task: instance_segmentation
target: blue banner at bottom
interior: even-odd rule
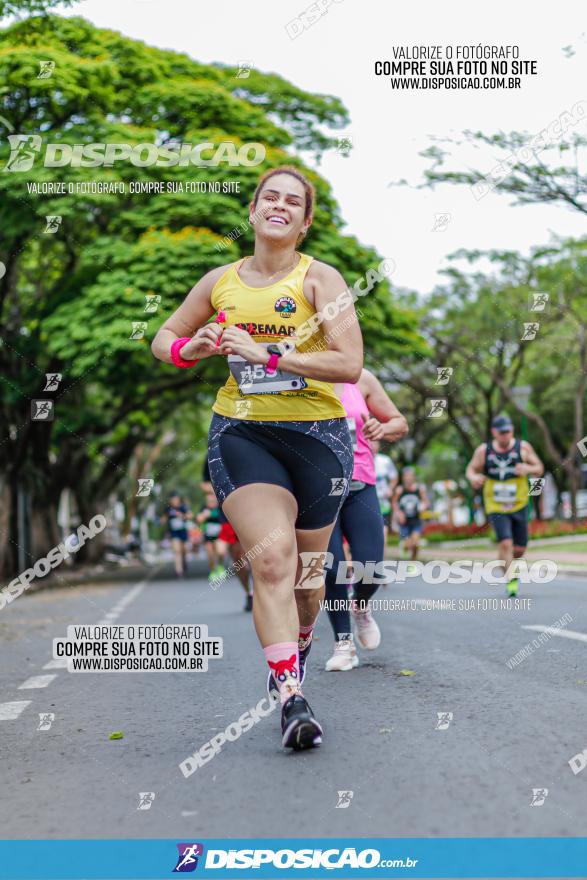
[[[293,839],[110,840],[0,840],[0,880],[147,880],[176,877],[181,874],[220,880],[234,877],[283,879],[292,878],[396,878],[587,878],[587,838],[513,838],[501,839],[479,838],[430,839],[416,838],[385,839],[369,838]]]

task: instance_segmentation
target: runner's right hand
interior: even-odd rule
[[[483,485],[486,480],[486,476],[482,474],[477,474],[472,476],[470,480],[471,484],[474,489],[480,489]]]
[[[217,323],[210,323],[199,329],[189,342],[184,345],[181,349],[181,357],[185,360],[202,359],[220,353],[216,347],[216,341],[223,331],[224,327]]]

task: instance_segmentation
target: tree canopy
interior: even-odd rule
[[[3,375],[0,467],[10,489],[24,484],[33,494],[35,507],[51,508],[63,487],[73,488],[81,512],[94,512],[125,477],[125,467],[138,443],[155,442],[165,429],[165,415],[183,406],[199,409],[206,420],[213,391],[224,381],[227,365],[214,358],[187,375],[153,359],[148,345],[163,320],[178,306],[199,276],[252,250],[253,237],[247,225],[248,205],[260,172],[284,163],[300,166],[316,187],[315,219],[303,249],[337,267],[350,285],[382,260],[374,249],[341,232],[343,220],[328,182],[299,159],[300,151],[311,151],[318,157],[335,142],[326,132],[346,125],[347,111],[336,97],[306,93],[277,75],[252,70],[244,80],[233,67],[202,64],[184,54],[154,48],[110,30],[99,29],[83,19],[44,15],[16,22],[1,33],[2,135],[37,137],[26,145],[29,169],[0,173],[0,222],[5,233],[0,258],[6,269],[0,281],[0,365]],[[43,160],[48,145],[151,144],[159,148],[207,143],[233,145],[234,152],[252,141],[262,145],[266,154],[261,164],[170,166],[115,161],[90,168],[73,162],[47,168]],[[383,280],[361,305],[366,351],[377,351],[377,360],[386,364],[424,350],[413,314]],[[55,404],[53,422],[31,422],[30,398],[52,398]],[[156,195],[129,191],[134,182],[181,188]],[[126,185],[125,193],[82,191],[93,182]],[[63,375],[57,391],[44,391],[47,372]],[[0,159],[5,171],[13,158],[5,138],[0,142]],[[177,448],[190,448],[190,438],[178,433]],[[42,192],[51,184],[63,184],[65,192]],[[133,334],[133,325],[144,322],[145,329]],[[243,233],[226,239],[242,223]],[[202,184],[208,192],[188,191]]]

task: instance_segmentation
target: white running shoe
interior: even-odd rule
[[[325,666],[325,671],[347,671],[359,666],[359,660],[355,646],[352,640],[345,639],[336,642],[333,655],[330,657]]]
[[[359,611],[352,607],[351,612],[355,622],[357,643],[365,650],[375,650],[379,645],[381,641],[381,633],[369,607],[364,611]]]

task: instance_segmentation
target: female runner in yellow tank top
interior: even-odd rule
[[[151,348],[157,359],[183,367],[215,354],[227,357],[231,375],[215,400],[209,435],[208,463],[215,492],[250,561],[254,582],[253,621],[269,667],[269,687],[281,695],[282,745],[298,750],[320,744],[323,732],[301,690],[314,626],[324,594],[323,567],[325,554],[338,512],[347,494],[353,466],[353,447],[343,408],[332,383],[357,383],[363,364],[362,338],[351,295],[339,271],[295,250],[313,222],[314,188],[298,170],[285,165],[262,176],[250,205],[250,220],[255,232],[254,256],[208,271],[157,333]]]

